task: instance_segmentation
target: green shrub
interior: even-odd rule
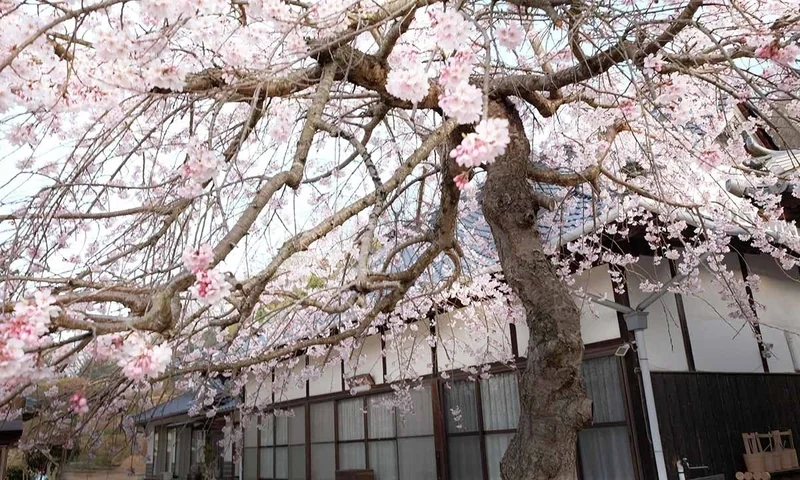
[[[16,466],[12,466],[7,469],[6,474],[6,480],[24,480],[24,471],[22,467]]]

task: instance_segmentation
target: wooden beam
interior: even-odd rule
[[[696,367],[690,335],[688,328],[688,326],[685,308],[681,294],[676,293],[674,294],[679,321],[688,369],[690,371],[696,371]],[[671,277],[676,277],[677,273],[677,269],[675,261],[670,259],[668,260]]]

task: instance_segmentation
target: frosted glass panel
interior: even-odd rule
[[[339,470],[357,469],[361,469],[365,468],[365,445],[361,441],[356,443],[349,443],[339,444]]]
[[[434,437],[403,438],[398,439],[397,444],[398,451],[400,480],[435,479],[437,474],[436,467]]]
[[[333,443],[325,443],[321,444],[311,444],[311,458],[312,480],[335,480],[335,452]]]
[[[284,479],[288,477],[288,447],[279,447],[275,449],[275,477]]]
[[[280,414],[275,416],[274,419],[275,425],[276,445],[286,445],[288,442],[288,422],[285,411],[280,413]]]
[[[517,378],[515,374],[503,374],[481,381],[481,396],[484,425],[484,430],[508,430],[517,428],[520,410]]]
[[[338,402],[338,436],[339,440],[356,440],[364,438],[364,423],[363,400],[359,397]]]
[[[509,433],[507,434],[498,434],[486,435],[485,439],[486,445],[487,468],[490,480],[501,480],[500,469],[500,462],[504,454],[513,435],[514,434]]]
[[[386,404],[392,400],[394,393],[379,395],[369,397],[367,401],[369,410],[368,417],[369,438],[373,439],[388,438],[395,437],[395,409],[390,405]]]
[[[245,448],[243,451],[242,467],[243,471],[243,480],[258,480],[258,475],[257,469],[258,467],[258,461],[257,457],[258,453],[258,448]]]
[[[273,448],[261,448],[259,452],[260,460],[260,478],[274,478],[274,455]]]
[[[480,437],[476,436],[460,436],[447,438],[449,446],[448,453],[450,478],[460,480],[482,480],[481,452],[480,447]]]
[[[426,385],[422,390],[412,390],[411,392],[413,411],[405,412],[399,409],[397,412],[397,433],[398,437],[424,435],[433,435],[432,404],[430,387]]]
[[[261,446],[270,446],[274,445],[274,416],[270,414],[271,415],[263,415],[261,418],[261,425],[259,429],[261,438]]]
[[[625,409],[623,392],[621,387],[620,372],[617,357],[612,356],[583,361],[583,371],[587,388],[587,392],[593,403],[593,424],[620,421],[625,421]]]
[[[290,473],[289,480],[306,480],[305,445],[302,446],[293,446],[289,448]]]
[[[476,403],[476,386],[475,382],[465,381],[459,382],[452,382],[444,388],[446,409],[444,413],[446,417],[447,427],[447,432],[469,432],[478,430],[478,413]],[[458,411],[458,415],[453,414]]]
[[[396,445],[394,439],[389,441],[369,442],[369,461],[370,468],[375,472],[375,480],[398,480],[398,470]]]
[[[244,447],[257,447],[258,435],[258,429],[257,418],[254,416],[249,419],[247,426],[244,429]]]
[[[334,441],[334,402],[326,402],[311,405],[311,442],[329,442]]]
[[[289,444],[296,445],[300,445],[305,443],[305,407],[298,407],[293,410],[294,415],[287,418],[288,422],[289,438]]]
[[[604,480],[612,478],[616,480],[634,480],[634,476],[627,427],[597,428],[592,428],[579,432],[579,446],[581,465],[584,480]]]

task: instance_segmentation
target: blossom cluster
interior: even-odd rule
[[[17,303],[12,316],[0,323],[0,379],[6,379],[20,376],[23,372],[22,368],[26,363],[25,349],[34,348],[39,346],[43,335],[47,334],[50,324],[50,317],[59,310],[54,306],[55,298],[46,291],[38,291],[33,294],[33,298]]]
[[[196,249],[187,249],[183,254],[182,258],[185,268],[189,271],[196,274],[201,271],[206,270],[213,260],[214,256],[212,248],[207,244],[203,244]]]
[[[437,45],[444,51],[448,53],[461,47],[467,40],[467,35],[469,31],[469,25],[463,15],[458,11],[451,8],[445,9],[429,9],[429,14],[434,37]]]
[[[770,42],[762,45],[755,50],[756,57],[772,60],[779,64],[790,65],[797,61],[798,57],[800,57],[800,46],[792,43],[782,47],[776,42]]]
[[[396,97],[402,100],[417,104],[423,100],[428,93],[429,89],[429,77],[424,65],[421,61],[405,63],[405,67],[392,68],[387,76],[386,85],[387,92]]]
[[[217,172],[221,162],[219,156],[195,137],[193,137],[189,142],[186,149],[186,161],[179,170],[180,175],[186,180],[186,184],[180,193],[182,197],[190,198],[199,195],[202,191],[203,184],[213,179]]]
[[[510,22],[496,29],[496,37],[499,44],[511,50],[513,50],[521,44],[525,37],[525,32],[518,22]]]
[[[210,305],[216,303],[225,297],[230,294],[230,287],[223,274],[216,269],[208,269],[214,258],[214,252],[208,244],[204,244],[196,249],[187,249],[182,256],[185,268],[196,276],[196,280],[193,286],[189,290],[194,296],[203,302]]]
[[[450,156],[460,165],[468,168],[491,163],[499,156],[505,153],[506,147],[510,141],[508,120],[500,118],[490,118],[482,121],[475,127],[475,131],[467,135],[460,144],[450,152]]]
[[[135,332],[125,339],[121,346],[121,350],[117,352],[118,361],[117,363],[122,369],[123,373],[127,378],[137,381],[158,376],[164,372],[171,361],[172,355],[172,350],[166,345],[152,345],[148,343],[143,335]]]
[[[81,393],[77,393],[71,396],[70,402],[70,406],[72,411],[77,414],[84,414],[89,412],[88,402],[85,396]]]

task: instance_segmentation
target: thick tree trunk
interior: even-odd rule
[[[525,176],[526,165],[530,160],[530,147],[519,116],[512,105],[498,102],[491,105],[490,116],[508,118],[510,125],[511,141],[505,154],[489,167],[487,180],[483,190],[483,212],[493,234],[505,278],[521,300],[526,312],[526,320],[530,333],[527,355],[527,366],[519,384],[521,409],[518,429],[502,460],[501,471],[504,480],[573,480],[576,466],[576,441],[578,432],[591,418],[591,404],[586,394],[581,372],[583,347],[580,332],[580,314],[567,289],[559,279],[543,250],[536,226],[536,202],[530,185]]]

